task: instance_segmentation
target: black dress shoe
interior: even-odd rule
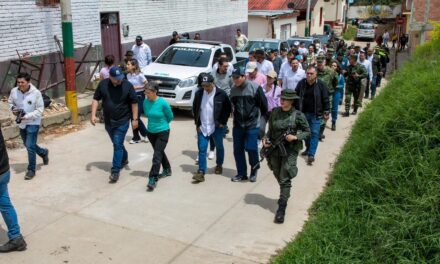
[[[23,237],[21,236],[18,237],[10,240],[5,244],[0,246],[0,253],[6,253],[16,251],[22,251],[26,250],[27,246],[27,245]]]
[[[336,124],[334,123],[332,123],[331,130],[334,131],[336,130]]]
[[[237,175],[231,178],[232,183],[233,182],[239,182],[248,180],[248,177],[247,176]]]
[[[46,155],[42,157],[43,161],[44,166],[45,165],[48,165],[49,163],[49,150],[47,150],[47,154]]]
[[[35,172],[33,171],[29,171],[31,170],[27,171],[26,175],[25,176],[25,180],[30,180],[34,178],[35,174]]]
[[[109,177],[109,183],[116,183],[118,181],[119,177],[119,173],[117,172],[112,172],[110,176]]]

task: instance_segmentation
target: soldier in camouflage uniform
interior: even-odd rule
[[[324,56],[318,56],[317,59],[318,66],[317,69],[317,75],[318,79],[324,83],[327,89],[330,103],[330,109],[332,109],[333,95],[335,91],[336,87],[338,83],[338,80],[336,72],[331,68],[325,65],[326,61]],[[322,122],[320,130],[320,140],[321,140],[326,137],[323,135],[326,125],[326,120],[322,120]]]
[[[339,64],[339,61],[337,61],[334,55],[334,48],[331,47],[327,48],[327,50],[325,60],[325,65],[329,67],[331,67],[333,62],[337,62],[335,63]]]
[[[348,68],[344,71],[344,75],[346,79],[345,102],[345,112],[343,116],[348,117],[350,108],[351,98],[353,96],[354,105],[354,109],[352,113],[353,115],[357,114],[357,110],[359,106],[359,102],[358,101],[361,88],[361,83],[362,79],[367,78],[368,75],[367,70],[363,65],[357,62],[357,55],[352,54],[354,55],[350,55]]]
[[[273,110],[269,120],[269,128],[264,141],[264,147],[271,147],[270,142],[274,142],[283,135],[286,131],[290,130],[289,134],[285,136],[284,145],[287,153],[284,157],[278,147],[267,158],[268,166],[273,172],[280,186],[280,196],[278,202],[279,207],[276,213],[275,220],[276,223],[283,223],[288,200],[290,196],[291,180],[296,176],[298,171],[297,164],[297,159],[299,151],[303,148],[303,140],[310,136],[310,128],[304,114],[296,110],[293,105],[295,100],[299,98],[294,91],[287,89],[281,93],[281,107],[278,107]]]

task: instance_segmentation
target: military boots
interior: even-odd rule
[[[278,203],[278,209],[275,216],[274,222],[280,224],[284,223],[285,213],[286,208],[287,206],[287,202],[282,200],[279,200]]]

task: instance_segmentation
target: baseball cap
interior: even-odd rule
[[[177,31],[173,31],[172,36],[174,37],[178,35],[178,32]]]
[[[333,53],[334,52],[334,48],[330,47],[328,49],[327,47],[327,52]]]
[[[136,35],[136,41],[142,41],[142,39],[143,41],[142,36],[138,35],[137,37]]]
[[[203,72],[199,74],[198,79],[198,85],[200,86],[208,84],[212,84],[214,81],[214,77],[209,73],[207,73]]]
[[[244,76],[245,74],[245,69],[242,67],[241,67],[237,66],[239,67],[234,67],[234,69],[232,73],[232,76]]]
[[[254,72],[257,68],[257,63],[255,62],[249,62],[246,66],[246,73],[250,73]]]
[[[277,73],[273,70],[271,70],[265,75],[272,78],[276,78],[277,77]]]
[[[351,59],[357,60],[358,58],[359,57],[355,54],[353,54],[348,57]]]
[[[295,41],[294,44],[295,46],[299,46],[300,45],[299,41]]]
[[[124,79],[125,77],[122,71],[119,67],[115,66],[114,66],[110,69],[109,74],[113,79],[120,81]]]

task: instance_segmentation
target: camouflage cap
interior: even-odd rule
[[[357,60],[358,59],[358,55],[354,54],[353,54],[349,56],[349,59],[352,59]]]
[[[321,55],[319,55],[316,59],[317,62],[320,63],[324,62],[326,60],[325,56]]]
[[[334,53],[334,48],[332,47],[328,47],[327,49],[327,53]]]
[[[300,98],[296,93],[294,90],[288,89],[284,89],[281,94],[281,97],[280,98],[284,100],[291,100],[300,99]]]

